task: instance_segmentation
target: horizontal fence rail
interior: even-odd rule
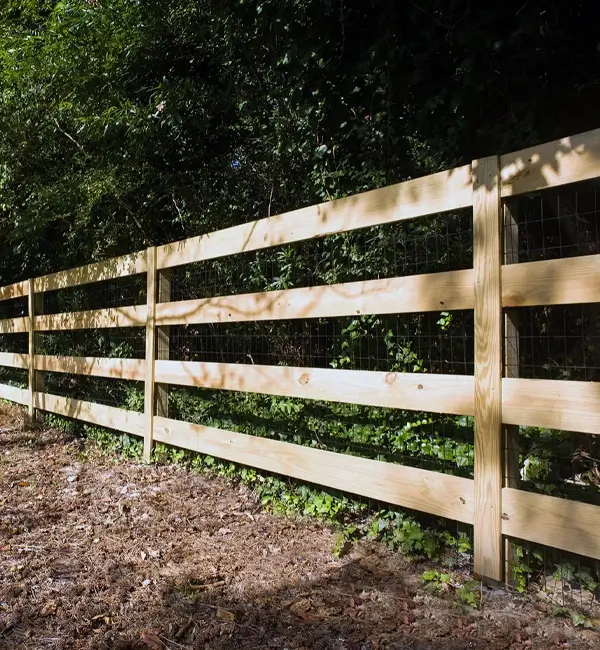
[[[507,459],[502,457],[501,440],[507,427],[529,426],[599,435],[600,431],[600,382],[503,377],[503,366],[516,355],[507,348],[518,344],[518,326],[502,310],[543,306],[600,303],[600,255],[519,263],[509,248],[518,245],[502,232],[501,212],[511,197],[600,177],[600,129],[506,155],[487,158],[459,168],[115,258],[0,287],[0,301],[27,299],[27,314],[0,320],[0,335],[26,334],[28,352],[0,352],[0,365],[28,375],[27,388],[0,384],[0,398],[27,406],[32,416],[45,412],[121,431],[144,439],[144,458],[148,461],[155,441],[475,526],[475,572],[486,579],[501,580],[505,574],[506,537],[529,541],[600,559],[600,507],[518,489],[506,476]],[[440,374],[235,363],[169,359],[170,328],[232,323],[463,311],[472,310],[475,323],[475,375]],[[168,385],[200,388],[469,417],[475,421],[475,479],[285,442],[168,418]],[[272,291],[172,300],[170,272],[173,267],[464,209],[473,209],[473,266],[468,269]],[[44,333],[113,328],[146,328],[144,359],[40,354],[39,337]],[[47,314],[42,310],[44,293],[146,273],[146,304]],[[44,372],[81,377],[144,382],[143,413],[56,394],[44,389]]]

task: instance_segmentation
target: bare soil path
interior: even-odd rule
[[[181,468],[166,466],[147,467],[111,459],[72,440],[59,432],[28,429],[19,410],[0,409],[0,649],[117,649],[154,650],[262,648],[361,650],[396,649],[428,650],[584,648],[600,648],[598,631],[575,629],[570,622],[553,617],[541,602],[489,591],[480,610],[466,610],[452,593],[436,597],[423,588],[419,578],[425,567],[412,564],[376,544],[359,543],[341,560],[331,555],[335,540],[332,531],[312,521],[281,519],[262,512],[250,490],[221,481],[191,474]]]

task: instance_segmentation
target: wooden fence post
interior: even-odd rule
[[[38,421],[43,421],[43,414],[35,408],[35,392],[43,392],[44,388],[43,383],[43,373],[35,370],[35,356],[38,352],[40,347],[40,334],[35,332],[35,316],[43,314],[43,293],[35,294],[35,279],[28,279],[28,373],[29,405],[28,412],[30,417]]]
[[[520,357],[519,348],[519,318],[516,310],[508,310],[504,317],[504,376],[510,378],[518,378]],[[504,486],[518,489],[520,485],[520,448],[519,427],[515,425],[504,425]],[[503,208],[504,222],[503,236],[504,242],[503,264],[517,264],[519,260],[519,250],[518,199],[505,199]],[[515,586],[517,578],[514,570],[518,560],[515,547],[507,538],[505,542],[505,579],[507,586]]]
[[[169,302],[171,299],[171,268],[157,270],[158,294],[158,302]],[[170,352],[170,326],[162,326],[157,328],[157,347],[156,358],[160,360],[169,360]],[[163,417],[168,417],[168,384],[157,384],[155,388],[156,394],[156,403],[157,415]]]
[[[486,580],[501,581],[503,573],[502,530],[502,497],[503,475],[502,448],[502,341],[501,274],[501,223],[500,172],[498,156],[473,161],[473,252],[475,315],[475,390],[474,394],[475,428],[475,460],[474,567],[476,575]]]
[[[147,309],[146,332],[146,351],[145,355],[146,361],[145,392],[144,404],[145,408],[145,429],[143,455],[144,462],[150,463],[153,442],[153,437],[155,406],[154,382],[156,349],[156,329],[155,325],[156,313],[156,296],[157,292],[156,281],[156,247],[148,247],[147,252]]]

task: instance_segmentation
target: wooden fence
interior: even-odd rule
[[[600,559],[600,507],[520,490],[507,482],[503,440],[517,424],[600,434],[600,383],[504,377],[504,342],[516,333],[503,308],[600,302],[600,255],[512,264],[507,198],[600,176],[600,129],[508,155],[484,158],[469,165],[366,193],[264,219],[114,259],[1,287],[0,300],[28,296],[29,316],[0,320],[0,333],[29,333],[29,354],[0,353],[0,365],[29,370],[29,390],[0,384],[0,397],[28,406],[31,414],[41,410],[141,436],[148,461],[154,440],[473,525],[475,573],[491,580],[503,580],[505,537],[509,536]],[[436,375],[174,361],[169,360],[169,325],[439,311],[475,310],[475,376]],[[211,388],[475,416],[475,480],[342,454],[169,419],[164,397],[167,384]],[[473,209],[473,269],[323,286],[171,302],[169,269],[176,266],[469,207]],[[146,360],[37,355],[36,332],[115,327],[146,327]],[[43,315],[43,292],[131,275],[147,274],[147,305]],[[145,413],[140,413],[45,393],[41,372],[46,371],[145,381]]]

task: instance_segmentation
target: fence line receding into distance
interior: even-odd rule
[[[509,264],[505,232],[507,198],[600,177],[600,129],[508,155],[490,157],[459,168],[109,260],[1,287],[0,300],[28,299],[28,315],[0,320],[0,335],[28,333],[28,354],[0,352],[0,365],[28,371],[28,390],[0,383],[0,398],[28,406],[30,414],[48,412],[144,437],[144,459],[149,460],[153,442],[160,442],[473,525],[475,573],[499,582],[505,575],[506,536],[547,545],[600,560],[600,507],[520,490],[507,481],[507,461],[502,448],[508,425],[544,427],[600,435],[600,383],[562,380],[541,380],[504,376],[505,341],[516,333],[502,308],[600,302],[600,255]],[[442,311],[475,310],[475,376],[404,373],[169,360],[169,327],[179,325]],[[475,422],[475,480],[427,470],[322,450],[168,418],[167,384],[472,416]],[[173,267],[466,208],[473,209],[473,263],[470,269],[329,285],[176,301],[170,301],[170,271]],[[64,330],[122,327],[146,328],[145,360],[39,355],[38,338],[42,333]],[[147,273],[147,304],[65,313],[43,314],[43,292]],[[45,392],[42,372],[65,373],[145,382],[145,411],[135,412]]]

